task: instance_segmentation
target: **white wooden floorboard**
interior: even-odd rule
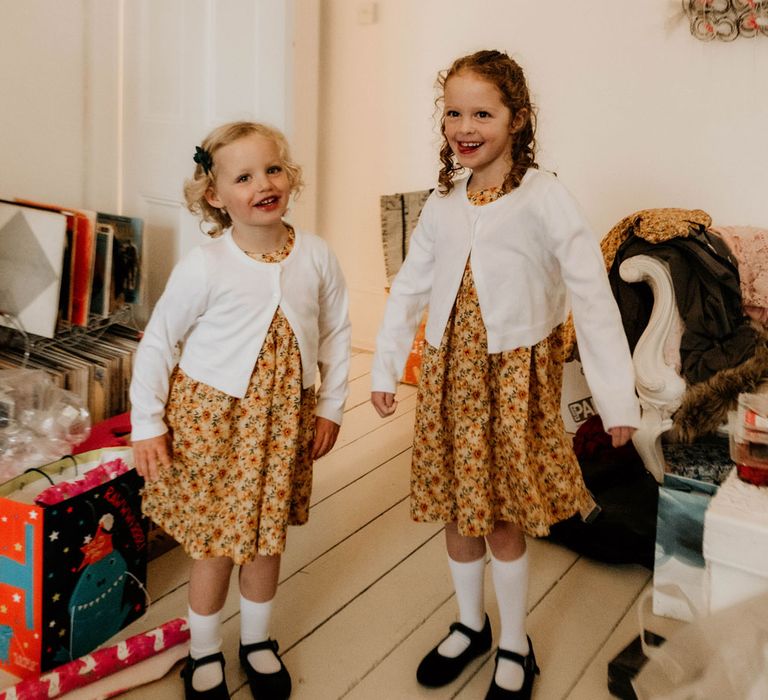
[[[354,352],[350,368],[350,395],[339,439],[332,452],[315,464],[309,523],[289,530],[272,627],[294,681],[293,700],[405,700],[425,698],[471,700],[484,697],[493,671],[493,651],[475,661],[460,679],[444,689],[428,690],[417,686],[414,672],[422,656],[443,637],[458,614],[439,524],[414,524],[410,519],[408,493],[416,388],[402,384],[398,392],[399,408],[394,415],[382,420],[369,403],[371,352]],[[650,573],[641,567],[602,565],[545,540],[529,540],[531,571],[527,623],[542,670],[533,694],[539,700],[608,700],[606,663],[638,633],[636,602],[649,585]],[[147,586],[154,602],[146,616],[122,632],[119,640],[187,613],[188,558],[179,547],[150,562]],[[237,577],[233,576],[224,611],[223,636],[227,679],[233,699],[248,700],[251,696],[237,659],[239,624]],[[160,680],[120,696],[132,700],[183,698],[178,666]],[[490,571],[486,569],[486,600],[496,645],[500,628]],[[650,630],[667,635],[684,623],[648,615]]]
[[[363,352],[353,353],[350,362],[349,380],[351,381],[370,373],[373,357],[373,353]]]
[[[653,590],[650,579],[624,616],[619,620],[611,635],[586,669],[569,695],[569,700],[607,700],[612,697],[607,689],[607,670],[609,662],[633,639],[640,634],[640,620],[638,614],[639,604],[644,594]],[[686,623],[677,620],[653,615],[648,604],[644,609],[643,619],[646,629],[667,638]]]
[[[380,418],[370,401],[362,404],[345,413],[343,423],[334,449],[339,449],[354,441],[376,427],[376,425],[387,424],[397,419],[400,413],[411,411],[416,407],[416,396],[414,391],[399,402],[396,412],[384,418]]]
[[[321,700],[340,697],[381,660],[397,643],[450,595],[449,575],[430,576],[433,585],[421,585],[425,570],[444,571],[444,546],[437,526],[418,525],[408,522],[407,526],[419,540],[431,530],[432,537],[425,544],[405,558],[386,575],[368,587],[325,623],[285,655],[285,662],[290,665],[296,681],[296,691],[291,698]],[[366,555],[376,559],[376,544],[372,543],[373,549]],[[406,510],[402,509],[401,516],[407,516]]]
[[[406,637],[344,697],[356,700],[365,700],[371,698],[453,698],[467,680],[490,656],[490,652],[483,659],[475,661],[461,678],[443,689],[426,689],[418,685],[415,678],[416,667],[423,656],[448,633],[448,626],[458,619],[455,597],[449,579],[447,558],[444,549],[440,569],[435,571],[425,571],[420,578],[422,585],[441,585],[447,598],[422,624]],[[578,555],[558,546],[539,540],[529,540],[529,552],[531,563],[531,570],[536,572],[529,588],[529,609],[533,608],[571,568],[578,559]],[[487,567],[485,581],[486,601],[494,635],[494,640],[498,640],[499,624],[490,571]]]
[[[414,410],[400,412],[388,423],[376,422],[373,429],[356,440],[348,443],[341,448],[336,449],[316,462],[314,467],[311,503],[316,504],[378,466],[383,462],[411,447],[413,430]]]
[[[284,659],[292,674],[296,688],[293,698],[332,698],[367,668],[366,660],[379,644],[371,624],[371,606],[360,603],[381,580],[390,581],[400,562],[411,561],[424,544],[434,540],[439,528],[418,526],[407,518],[408,503],[404,501],[378,518],[314,562],[280,585],[273,624],[274,633],[285,651]],[[239,620],[233,616],[224,626],[225,646],[235,651],[239,633]],[[372,618],[379,618],[383,632],[393,621],[392,600]],[[232,697],[249,698],[249,691],[244,689]],[[345,660],[343,664],[333,662],[337,654]],[[358,617],[361,609],[367,611],[363,617]]]
[[[410,468],[410,450],[407,450],[351,484],[341,492],[336,493],[312,508],[309,523],[304,526],[289,528],[288,545],[282,559],[281,572],[282,579],[303,568],[359,530],[364,528],[383,513],[407,500],[408,495],[407,480]]]
[[[364,421],[358,422],[357,430],[348,437],[349,450],[342,450],[337,447],[328,455],[315,463],[314,468],[313,504],[378,466],[389,459],[392,454],[397,454],[410,447],[412,431],[413,413],[406,408],[385,423],[369,422],[373,429],[365,433]],[[152,563],[148,573],[148,587],[150,600],[157,602],[165,595],[186,584],[188,564],[188,559],[180,548],[175,548]],[[364,406],[347,412],[352,414],[363,411],[370,420],[369,406]],[[140,630],[143,619],[134,623],[128,631]],[[387,423],[394,423],[394,430],[386,430]],[[128,632],[124,631],[115,639],[123,639]],[[403,487],[407,490],[407,477]]]
[[[528,616],[527,626],[534,645],[538,664],[542,670],[535,684],[534,697],[544,700],[555,700],[568,697],[579,676],[608,637],[616,622],[624,614],[647,581],[648,571],[640,567],[624,567],[617,576],[617,568],[580,557]],[[493,671],[493,660],[489,659],[483,667],[456,697],[462,700],[468,700],[483,696],[489,685]]]
[[[371,389],[371,382],[370,375],[365,374],[349,382],[349,394],[346,403],[346,411],[350,409],[370,401]],[[401,400],[416,393],[417,387],[413,385],[400,384],[396,396],[397,400]]]
[[[410,455],[405,452],[353,483],[349,488],[335,494],[313,508],[310,520],[315,527],[291,528],[291,543],[284,558],[273,628],[284,649],[301,636],[307,634],[355,595],[357,585],[361,590],[385,572],[380,570],[394,565],[433,533],[414,527],[408,518],[407,483]],[[237,577],[233,577],[223,613],[227,657],[235,660],[239,631]],[[179,615],[186,614],[186,590],[182,587],[165,597],[161,606],[164,611],[172,609]],[[240,672],[230,664],[226,669],[231,690],[244,682]],[[165,692],[165,683],[178,684],[178,680],[170,676],[154,685],[153,692]],[[358,504],[359,508],[344,508],[343,498]],[[282,622],[283,611],[288,611],[288,625]],[[407,535],[408,530],[418,538],[414,544]],[[323,597],[325,593],[331,594],[330,603]],[[300,591],[296,597],[291,595],[294,590]],[[329,567],[328,560],[336,562]]]
[[[375,429],[351,442],[347,449],[337,449],[316,463],[314,469],[313,503],[308,525],[298,528],[290,528],[288,537],[291,545],[284,556],[282,571],[284,577],[299,554],[295,552],[294,538],[300,543],[307,537],[306,533],[316,531],[313,526],[324,510],[316,511],[317,503],[340,491],[346,486],[380,467],[388,461],[391,454],[398,455],[409,449],[411,443],[413,412],[403,411],[390,421],[391,427],[373,422]],[[165,596],[187,585],[189,559],[181,548],[175,548],[151,563],[148,573],[148,587],[151,600],[157,605]],[[142,618],[114,639],[123,639],[129,634],[146,628],[148,618]],[[401,498],[408,493],[408,474],[403,472],[400,485]],[[358,510],[374,512],[365,502],[360,502]],[[373,490],[376,500],[381,501],[380,496]],[[404,464],[403,460],[409,461],[409,456],[397,463]],[[343,519],[337,517],[338,523],[344,523]],[[179,615],[187,614],[185,609]]]

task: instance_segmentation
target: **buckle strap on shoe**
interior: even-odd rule
[[[509,660],[517,664],[522,667],[524,673],[528,674],[532,673],[539,674],[539,669],[535,661],[533,654],[529,651],[528,655],[524,656],[518,653],[507,650],[500,647],[497,650],[497,657]]]
[[[189,657],[189,667],[191,672],[193,672],[200,667],[211,663],[218,662],[224,667],[225,663],[225,659],[223,653],[220,651],[213,654],[198,658]]]
[[[273,639],[268,639],[263,641],[245,645],[241,644],[240,647],[241,651],[245,656],[255,651],[266,650],[271,650],[277,655],[279,646],[277,641]]]
[[[477,631],[470,628],[459,621],[452,623],[449,627],[451,633],[458,632],[465,636],[469,639],[472,645],[482,637],[483,630]]]

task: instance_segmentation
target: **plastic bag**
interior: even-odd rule
[[[79,397],[72,392],[56,387],[47,373],[41,370],[13,369],[0,371],[0,481],[8,480],[30,467],[49,463],[69,453],[72,447],[88,437],[91,425],[89,412]]]
[[[643,648],[649,659],[632,684],[639,700],[765,700],[768,696],[768,594],[763,594],[694,621],[682,627],[659,647]]]

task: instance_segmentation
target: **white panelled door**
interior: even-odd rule
[[[145,222],[144,252],[145,303],[141,314],[144,318],[162,291],[173,264],[187,250],[204,239],[195,219],[185,209],[182,192],[183,180],[192,174],[194,148],[211,128],[227,120],[246,119],[265,121],[287,131],[293,88],[291,63],[291,39],[293,32],[293,0],[120,0],[122,55],[122,181],[120,185],[122,213],[142,217]]]

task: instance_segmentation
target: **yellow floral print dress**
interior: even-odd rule
[[[245,396],[241,400],[188,377],[178,366],[172,374],[166,416],[173,438],[173,466],[161,472],[161,479],[146,482],[143,500],[143,512],[175,538],[192,558],[229,557],[238,565],[253,560],[257,554],[274,555],[284,551],[287,526],[307,522],[312,481],[311,446],[314,434],[316,400],[314,386],[303,390],[300,353],[297,340],[280,308],[274,315]],[[290,253],[296,236],[290,229],[287,244],[278,252],[255,257],[265,262],[280,262]]]
[[[564,348],[561,325],[536,345],[493,354],[487,352],[487,339],[469,261],[439,349],[426,344],[418,393],[411,484],[411,509],[413,519],[420,522],[456,522],[460,535],[481,536],[491,533],[496,520],[512,522],[532,536],[547,536],[551,525],[578,512],[589,513],[595,504],[586,488],[560,414]],[[481,206],[502,196],[500,187],[469,194],[473,205]]]

